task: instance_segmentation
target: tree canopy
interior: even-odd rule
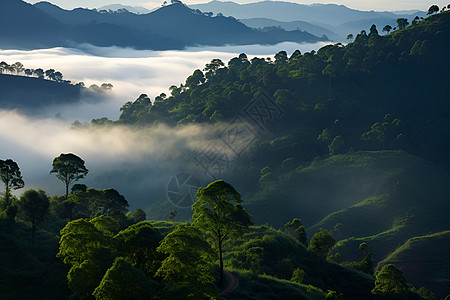
[[[193,215],[194,225],[205,230],[212,238],[218,250],[219,257],[220,277],[220,284],[223,284],[223,256],[222,258],[223,243],[228,239],[241,234],[252,224],[250,216],[241,205],[242,200],[239,193],[228,183],[222,180],[218,180],[211,183],[207,186],[198,190],[196,194],[197,201],[193,205],[194,214]]]
[[[65,154],[63,153],[54,159],[52,165],[52,169],[49,174],[55,173],[56,177],[61,180],[65,184],[66,198],[67,199],[69,191],[69,185],[74,182],[85,177],[89,171],[85,166],[85,162],[81,158],[74,154],[70,153]]]

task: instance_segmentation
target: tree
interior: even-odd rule
[[[388,35],[391,30],[392,30],[392,26],[388,25],[387,25],[383,27],[382,31],[387,33]]]
[[[44,70],[40,68],[36,69],[33,72],[36,77],[40,79],[43,79],[44,77]]]
[[[353,34],[348,34],[346,39],[351,42],[354,38]]]
[[[396,20],[398,25],[398,29],[400,29],[400,30],[405,28],[405,27],[409,25],[409,23],[407,19],[405,18],[399,18]]]
[[[378,35],[378,31],[375,24],[373,24],[370,29],[370,31],[369,35]]]
[[[37,190],[28,190],[23,193],[18,202],[18,206],[19,210],[24,217],[26,221],[31,222],[32,226],[32,242],[34,245],[35,237],[35,232],[36,228],[45,218],[49,210],[49,198],[43,190],[35,191]]]
[[[59,250],[57,257],[63,260],[64,263],[71,266],[67,277],[69,288],[81,298],[92,298],[92,294],[95,289],[100,283],[106,271],[111,265],[114,260],[116,254],[115,243],[111,233],[103,231],[105,223],[113,224],[115,222],[109,217],[103,217],[103,221],[95,218],[90,221],[86,219],[80,219],[69,222],[60,232]],[[111,222],[105,222],[104,218],[109,218]]]
[[[207,187],[199,189],[196,194],[197,201],[193,205],[194,214],[193,215],[194,225],[205,230],[213,239],[218,250],[220,274],[220,285],[223,285],[223,257],[222,259],[223,244],[226,239],[242,234],[252,223],[249,215],[241,205],[242,200],[239,193],[229,184],[222,180],[218,180],[209,184]]]
[[[138,223],[146,220],[147,217],[145,211],[140,208],[136,208],[133,215],[134,219],[134,221]]]
[[[205,65],[204,71],[206,71],[206,77],[209,81],[217,71],[218,69],[224,66],[224,63],[219,59],[212,59],[210,63]]]
[[[371,293],[375,295],[379,295],[384,296],[391,294],[400,294],[406,292],[408,288],[406,282],[405,278],[402,271],[392,264],[388,264],[383,266],[381,270],[376,274],[375,286]]]
[[[14,69],[16,73],[17,74],[18,74],[24,71],[24,67],[22,63],[18,62],[14,63],[12,66]]]
[[[62,154],[54,159],[52,165],[52,169],[49,174],[56,173],[56,177],[61,180],[65,185],[66,194],[65,192],[66,201],[68,196],[69,190],[69,185],[74,182],[86,176],[89,170],[85,166],[85,162],[81,158],[74,154],[70,153],[66,154],[62,153]]]
[[[290,280],[291,281],[300,284],[302,284],[306,273],[303,269],[297,268],[296,268],[293,272],[292,276]]]
[[[299,242],[306,246],[308,245],[306,231],[300,219],[296,218],[294,218],[291,222],[287,222],[284,226],[284,228],[285,232],[293,237]]]
[[[309,249],[323,259],[325,259],[335,244],[335,241],[330,231],[321,228],[319,232],[315,233],[312,238],[309,245]]]
[[[328,147],[330,155],[335,155],[340,153],[342,148],[344,144],[344,140],[343,140],[342,136],[338,135],[339,136],[336,136]]]
[[[117,257],[112,266],[107,270],[100,283],[93,293],[96,299],[101,300],[125,300],[129,299],[131,300],[150,299],[153,293],[156,291],[157,283],[147,278],[141,271],[137,269],[129,262],[121,257]]]
[[[53,69],[49,69],[45,71],[45,75],[48,79],[52,80],[56,79],[54,78],[55,72],[55,70]]]
[[[194,226],[185,224],[181,224],[163,239],[157,251],[168,255],[162,262],[160,267],[156,273],[156,276],[162,277],[165,282],[170,286],[175,286],[175,291],[172,290],[170,294],[175,293],[179,297],[176,299],[213,299],[217,298],[217,291],[215,286],[212,265],[213,252],[209,244],[204,240],[202,232]],[[180,283],[182,287],[189,286],[189,291],[181,290],[176,288]],[[172,299],[171,296],[166,298]]]
[[[374,272],[373,265],[372,255],[368,246],[365,242],[359,245],[359,249],[363,251],[365,255],[365,256],[362,261],[358,263],[358,265],[357,269],[361,271],[370,275],[373,275],[373,270]]]
[[[427,15],[429,15],[439,12],[439,7],[436,5],[432,5],[428,10]]]
[[[275,53],[274,59],[275,57],[275,63],[278,64],[283,64],[287,62],[288,60],[287,52],[285,51],[281,51],[276,54]]]
[[[130,226],[118,233],[114,238],[117,241],[118,249],[122,256],[134,264],[134,266],[142,271],[149,276],[153,276],[160,267],[161,266],[161,262],[165,257],[164,255],[156,251],[163,237],[161,236],[160,232],[149,223],[145,222],[141,222]]]
[[[24,187],[24,183],[19,167],[17,163],[10,159],[0,160],[0,180],[4,183],[5,187],[4,197],[5,201],[5,208],[9,207],[12,203],[11,198],[11,189],[16,190]]]

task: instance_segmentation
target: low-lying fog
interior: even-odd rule
[[[182,51],[140,51],[115,47],[101,48],[86,45],[78,49],[58,48],[26,51],[22,50],[0,50],[0,61],[5,61],[10,64],[19,61],[27,68],[55,69],[62,72],[65,78],[74,82],[83,81],[87,86],[107,82],[114,86],[109,99],[96,104],[86,103],[75,106],[54,107],[42,116],[25,116],[13,111],[0,111],[0,159],[12,158],[19,164],[26,184],[25,188],[42,188],[51,195],[64,193],[63,184],[54,176],[49,174],[53,158],[62,153],[72,152],[84,159],[90,172],[81,182],[98,189],[114,187],[127,198],[132,209],[139,206],[145,208],[156,202],[164,199],[168,182],[175,174],[188,170],[188,165],[169,163],[164,159],[169,155],[176,155],[205,146],[211,138],[211,128],[192,126],[181,129],[172,129],[164,127],[143,131],[138,131],[127,128],[107,128],[95,130],[73,130],[70,125],[74,120],[89,121],[94,118],[107,117],[116,121],[120,113],[119,109],[126,101],[134,101],[140,94],[145,93],[152,99],[163,92],[168,94],[168,86],[181,84],[196,69],[201,69],[214,58],[219,58],[226,63],[231,58],[245,52],[250,59],[255,56],[262,57],[272,56],[279,51],[284,50],[290,55],[296,48],[303,52],[319,49],[323,44],[306,44],[284,43],[273,46],[250,45],[246,46],[211,47],[192,48]],[[201,170],[198,170],[198,177],[202,177]],[[21,189],[16,194],[23,193]]]

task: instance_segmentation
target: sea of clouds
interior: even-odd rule
[[[168,94],[168,88],[172,85],[180,85],[196,69],[201,69],[214,58],[219,58],[226,63],[241,53],[246,53],[250,59],[255,56],[262,57],[271,57],[280,50],[286,50],[289,55],[298,48],[302,53],[319,49],[324,43],[314,44],[283,43],[271,46],[252,45],[248,46],[204,47],[191,48],[181,51],[157,51],[137,50],[112,47],[104,48],[82,45],[78,49],[68,48],[58,48],[34,50],[0,50],[0,60],[10,64],[19,61],[27,68],[55,69],[61,71],[66,79],[76,82],[83,82],[88,86],[92,84],[111,83],[114,87],[106,101],[86,101],[81,104],[53,107],[38,116],[24,115],[16,111],[0,110],[0,159],[11,158],[19,163],[27,188],[42,188],[52,195],[64,193],[64,186],[53,175],[49,175],[53,158],[62,153],[72,152],[83,158],[90,172],[87,177],[79,182],[98,189],[114,187],[128,199],[132,207],[140,206],[144,208],[163,199],[167,183],[173,175],[186,170],[187,166],[167,160],[167,156],[175,153],[180,156],[193,150],[202,148],[214,139],[214,129],[206,126],[189,126],[182,128],[170,128],[163,126],[149,130],[138,130],[126,127],[109,127],[92,130],[71,128],[71,123],[76,120],[89,122],[93,118],[107,117],[115,121],[120,116],[120,108],[126,101],[133,101],[141,94],[146,93],[151,99],[163,92]],[[19,196],[23,189],[16,192]]]

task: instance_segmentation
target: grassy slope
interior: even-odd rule
[[[361,255],[358,245],[364,241],[368,243],[373,253],[375,261],[380,261],[409,238],[420,235],[450,229],[450,221],[446,215],[450,205],[448,201],[450,176],[448,172],[419,158],[401,151],[379,151],[377,152],[359,152],[333,156],[324,160],[315,162],[309,167],[297,170],[286,176],[276,188],[263,190],[247,203],[247,209],[258,223],[268,222],[280,226],[295,217],[301,218],[308,229],[309,237],[321,227],[333,230],[334,237],[339,241],[335,251],[340,252],[343,259],[359,260]]]
[[[445,231],[434,234],[411,238],[393,252],[385,259],[378,264],[378,270],[385,264],[395,264],[403,270],[408,281],[418,286],[426,286],[435,291],[438,297],[443,297],[450,294],[450,262],[448,258],[448,250],[450,247],[450,231]]]
[[[249,271],[236,270],[232,273],[238,278],[239,282],[238,288],[225,297],[230,300],[250,299],[259,300],[268,299],[279,300],[290,299],[296,300],[305,299],[311,300],[316,299],[325,299],[325,293],[319,289],[312,286],[302,285],[279,279],[266,275],[260,275],[256,277]]]
[[[368,275],[321,259],[307,250],[304,246],[285,233],[274,229],[266,225],[253,226],[242,237],[231,240],[225,244],[224,263],[226,269],[235,270],[250,270],[255,266],[251,264],[251,255],[249,258],[249,250],[259,247],[264,249],[260,255],[261,259],[259,273],[268,276],[250,279],[251,275],[247,274],[244,278],[245,282],[240,286],[238,295],[248,297],[242,299],[279,299],[268,297],[280,290],[280,285],[287,282],[281,280],[273,281],[270,276],[287,280],[291,279],[294,269],[299,268],[305,271],[305,276],[302,284],[315,286],[323,291],[334,290],[344,294],[345,298],[354,299],[371,298],[370,291],[373,287],[374,278]],[[313,295],[304,292],[306,287],[303,285],[303,294],[298,292],[300,286],[290,283],[286,287],[286,295],[295,295],[300,299],[315,299]],[[261,285],[268,285],[264,288],[260,288]]]

